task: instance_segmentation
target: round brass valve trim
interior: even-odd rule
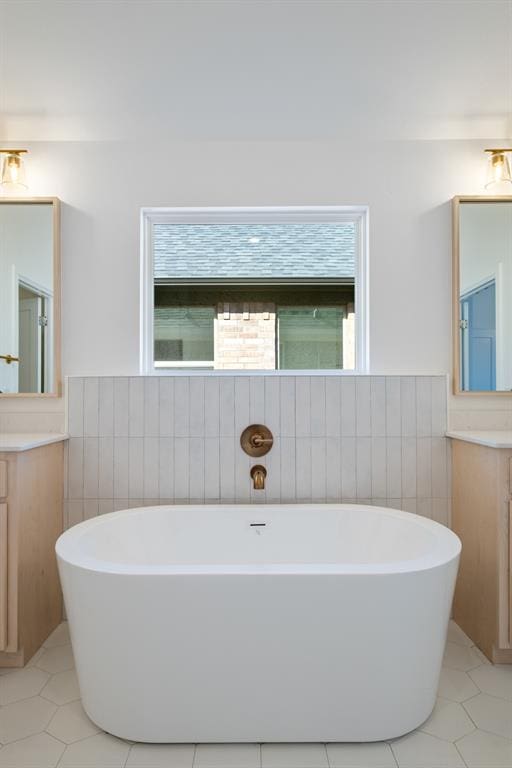
[[[242,433],[240,440],[241,446],[245,453],[252,457],[260,457],[266,454],[271,450],[273,443],[273,435],[266,426],[258,424],[254,424],[247,427]]]

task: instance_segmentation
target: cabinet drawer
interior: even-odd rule
[[[0,503],[0,651],[5,650],[7,643],[7,577],[8,555],[7,532],[7,503]]]
[[[4,460],[0,460],[0,498],[4,498],[7,497],[8,490],[7,487],[7,462]]]

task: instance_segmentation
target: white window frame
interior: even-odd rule
[[[140,301],[140,371],[142,375],[178,376],[189,375],[341,375],[367,374],[369,370],[369,291],[368,240],[369,212],[367,206],[287,206],[283,207],[148,207],[141,209]],[[158,224],[235,224],[322,223],[354,222],[356,229],[355,295],[355,368],[348,370],[221,370],[164,368],[154,365],[154,282],[153,259],[153,225]]]

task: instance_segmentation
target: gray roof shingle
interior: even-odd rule
[[[353,222],[340,223],[246,224],[155,224],[153,233],[154,249],[154,279],[275,278],[333,278],[354,278],[355,248],[355,226]]]

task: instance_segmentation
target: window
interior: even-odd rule
[[[152,209],[143,211],[142,371],[146,373],[188,369],[233,370],[366,370],[366,211],[362,209],[325,208],[247,209]]]

